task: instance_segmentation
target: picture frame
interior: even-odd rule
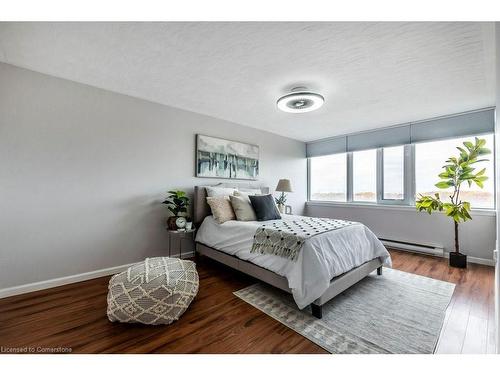
[[[238,180],[257,180],[259,176],[259,157],[260,151],[259,146],[247,143],[199,134],[196,134],[196,155],[195,176],[201,178],[212,178]]]

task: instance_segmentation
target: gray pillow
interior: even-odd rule
[[[238,193],[238,196],[232,196],[234,195],[229,196],[234,212],[238,221],[256,221],[257,219],[255,212],[252,206],[248,197]]]
[[[258,221],[262,221],[273,220],[281,219],[281,216],[277,208],[275,203],[274,198],[271,194],[267,195],[261,195],[249,196],[249,198],[256,214]]]

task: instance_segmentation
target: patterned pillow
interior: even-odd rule
[[[256,221],[257,219],[255,212],[253,208],[247,195],[239,194],[234,196],[230,196],[230,201],[235,214],[238,221]]]
[[[235,214],[228,196],[219,196],[217,197],[207,197],[207,202],[211,209],[214,218],[220,225],[227,221],[235,220]]]

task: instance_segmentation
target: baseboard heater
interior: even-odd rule
[[[438,256],[444,256],[444,248],[438,245],[420,244],[402,241],[380,238],[380,240],[385,246],[397,249],[405,250],[415,252],[428,254]]]

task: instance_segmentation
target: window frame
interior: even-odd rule
[[[307,202],[313,204],[329,205],[360,206],[367,206],[406,207],[411,208],[415,206],[416,183],[415,166],[415,144],[404,144],[404,176],[403,189],[404,199],[400,200],[392,199],[383,199],[383,147],[377,148],[376,174],[377,180],[376,189],[377,198],[376,202],[366,201],[353,201],[353,151],[345,152],[346,156],[346,190],[346,201],[329,201],[315,200],[311,199],[311,158],[307,158]],[[496,193],[496,182],[495,151],[496,139],[495,134],[493,134],[493,145],[489,147],[492,151],[491,157],[493,162],[493,176],[488,176],[494,180],[494,190]],[[495,212],[497,205],[497,197],[494,193],[493,208],[488,208],[472,207],[472,211],[481,212]],[[482,134],[474,136],[480,137]]]
[[[377,204],[392,205],[409,205],[414,204],[414,181],[412,177],[413,173],[414,159],[414,145],[402,145],[400,146],[389,146],[392,147],[403,147],[403,199],[384,199],[384,149],[388,147],[377,148]]]
[[[321,202],[333,204],[343,204],[350,203],[350,193],[352,195],[352,190],[353,189],[349,190],[350,185],[349,182],[350,176],[352,173],[349,169],[349,153],[337,153],[340,154],[346,154],[346,200],[344,201],[336,200],[338,201],[330,200],[312,200],[311,197],[311,158],[307,158],[307,202]],[[321,155],[326,156],[328,155]]]

